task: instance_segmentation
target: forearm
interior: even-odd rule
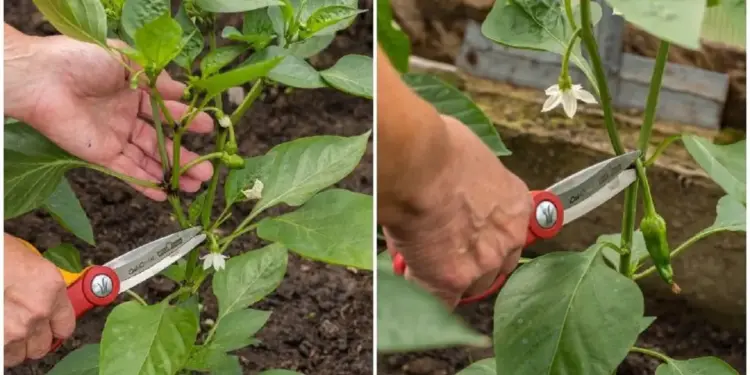
[[[402,219],[405,213],[420,210],[420,190],[431,183],[449,161],[449,141],[445,125],[438,111],[429,103],[422,99],[403,82],[399,74],[390,63],[386,54],[378,47],[378,91],[377,145],[378,159],[377,178],[379,223],[386,226]]]
[[[23,34],[8,24],[4,24],[4,115],[26,121],[30,111],[29,104],[36,101],[31,99],[29,93],[33,91],[33,86],[38,83],[34,76],[33,71],[34,66],[39,64],[33,63],[35,54],[34,42],[39,38]]]

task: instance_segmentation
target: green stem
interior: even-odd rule
[[[262,92],[264,84],[262,79],[258,79],[254,84],[241,103],[235,111],[231,114],[230,119],[233,125],[238,123],[247,111],[253,104]]]
[[[729,230],[726,228],[714,228],[716,229],[706,230],[702,231],[694,235],[676,248],[670,253],[670,258],[674,258],[691,246],[697,242],[707,237],[717,233]],[[655,266],[651,266],[642,272],[635,275],[632,279],[637,280],[643,278],[651,274],[656,271]]]
[[[203,155],[202,155],[188,163],[179,170],[178,176],[185,174],[188,170],[197,165],[205,161],[220,158],[223,156],[224,152],[215,152]]]
[[[671,360],[669,357],[661,353],[648,349],[637,347],[632,347],[629,351],[644,354],[658,359],[664,362],[667,362]]]
[[[188,228],[190,224],[186,218],[182,207],[181,202],[178,196],[172,195],[168,195],[168,200],[177,218],[178,222],[183,229]]]
[[[126,290],[125,292],[132,298],[141,304],[145,306],[149,305],[148,304],[143,298],[133,291],[131,290]]]
[[[166,145],[162,124],[159,104],[157,99],[159,95],[155,87],[155,79],[152,79],[150,98],[153,120],[157,135],[158,149],[164,174],[166,176],[169,170],[169,160],[167,156]]]
[[[681,138],[681,134],[677,134],[669,137],[663,140],[659,145],[654,152],[648,159],[644,164],[644,167],[648,168],[650,166],[654,164],[658,158],[666,149],[670,144],[677,140]]]
[[[648,148],[657,108],[663,76],[667,60],[670,43],[666,41],[661,41],[657,53],[653,70],[642,124],[639,137],[639,148],[644,156]]]
[[[575,46],[581,31],[580,27],[574,31],[571,37],[566,48],[562,61],[561,78],[564,77],[569,80],[569,62],[570,56],[574,46]]]
[[[571,0],[566,0],[564,1],[565,11],[571,27],[574,30],[578,29],[577,28],[575,21],[575,17],[572,8],[572,4]]]
[[[88,168],[111,176],[132,184],[148,188],[157,189],[161,189],[161,186],[156,182],[138,179],[109,169],[95,164],[83,164]]]
[[[597,43],[593,33],[590,8],[591,8],[590,0],[580,0],[581,22],[581,37],[585,45],[593,66],[597,85],[600,96],[600,100],[604,114],[606,129],[616,155],[624,154],[624,148],[620,139],[614,119],[614,111],[611,102],[611,97],[607,82],[607,78],[600,56],[599,56]]]
[[[208,231],[212,231],[219,227],[230,215],[229,215],[231,207],[232,206],[226,206],[219,216],[217,220],[215,220],[213,224],[211,226]]]
[[[181,287],[169,295],[163,300],[161,301],[164,303],[168,303],[173,299],[182,295],[187,292],[188,292],[192,289],[191,288]]]
[[[631,265],[632,254],[631,252],[633,240],[633,236],[635,225],[635,221],[638,189],[637,191],[637,184],[632,184],[625,189],[624,200],[624,206],[621,230],[621,249],[624,250],[620,254],[619,272],[627,277],[631,277],[633,272]]]
[[[220,241],[222,245],[221,250],[220,248],[220,253],[222,253],[227,250],[227,249],[233,240],[255,229],[258,225],[257,223],[251,225],[246,228],[242,228],[238,227],[234,232]]]
[[[615,251],[619,254],[621,254],[630,253],[626,251],[619,247],[614,244],[608,242],[604,242],[600,244],[603,246],[601,247],[606,247],[611,249]]]

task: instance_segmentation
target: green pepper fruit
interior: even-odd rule
[[[225,152],[221,157],[221,161],[225,164],[231,169],[240,169],[244,168],[245,160],[241,156],[234,154],[230,154]]]
[[[236,140],[232,139],[228,140],[224,147],[224,151],[229,154],[233,154],[232,155],[237,153],[238,147]]]
[[[654,212],[653,214],[647,214],[642,220],[640,224],[640,228],[644,238],[647,249],[653,261],[655,267],[660,276],[666,283],[670,285],[675,293],[679,293],[680,289],[673,279],[673,270],[671,265],[670,248],[668,243],[666,222],[660,215]]]

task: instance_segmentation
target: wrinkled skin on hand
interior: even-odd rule
[[[110,52],[97,45],[81,42],[65,36],[33,37],[16,33],[10,41],[6,35],[5,80],[5,114],[26,122],[68,152],[85,160],[138,179],[159,182],[163,180],[163,175],[155,130],[151,123],[153,116],[148,88],[131,89],[129,73],[117,59],[119,54]],[[162,73],[157,82],[157,87],[174,119],[179,120],[187,110],[187,106],[179,101],[185,86]],[[213,169],[209,162],[203,162],[181,177],[180,188],[188,192],[196,192],[202,183],[210,179]],[[193,122],[189,130],[198,133],[209,133],[213,128],[213,120],[205,113],[200,113]],[[151,199],[163,200],[167,197],[162,191],[131,185]],[[182,147],[180,164],[184,165],[199,156]],[[172,158],[172,142],[167,140],[167,154]],[[110,45],[125,46],[121,41],[111,41]]]
[[[474,295],[485,291],[499,274],[509,274],[516,267],[526,238],[532,202],[528,189],[524,182],[504,167],[493,153],[464,125],[454,118],[443,117],[450,140],[450,162],[432,182],[422,190],[419,212],[399,225],[383,228],[389,250],[401,252],[407,264],[405,278],[419,284],[439,297],[450,307],[455,307],[462,296]]]
[[[51,262],[28,249],[25,244],[13,236],[5,234],[4,245],[4,367],[11,367],[19,364],[27,359],[39,359],[48,353],[54,338],[65,339],[73,333],[75,322],[73,307],[67,296],[66,286],[60,272]]]

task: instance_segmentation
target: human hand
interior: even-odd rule
[[[450,307],[455,307],[462,296],[484,292],[499,274],[508,275],[517,265],[526,237],[532,202],[527,186],[500,163],[495,155],[464,125],[454,118],[442,116],[450,148],[433,152],[445,152],[450,160],[435,179],[420,189],[419,202],[411,202],[411,213],[402,215],[406,219],[398,223],[383,227],[389,251],[399,251],[408,265],[405,275],[406,279],[416,282],[439,297]]]
[[[66,286],[60,273],[54,264],[30,250],[22,241],[5,233],[4,245],[4,367],[16,366],[27,359],[40,359],[50,350],[54,338],[65,339],[71,335],[75,327],[75,319],[72,305],[67,296]]]
[[[157,143],[156,131],[150,122],[153,118],[149,92],[141,88],[134,90],[129,86],[130,74],[114,55],[97,45],[81,42],[65,36],[36,37],[13,34],[13,39],[8,41],[6,26],[5,89],[5,113],[28,123],[66,151],[87,161],[141,180],[161,182],[164,178]],[[185,85],[171,79],[165,71],[158,79],[157,88],[173,118],[180,119],[189,108],[180,101]],[[180,180],[180,189],[194,193],[213,173],[211,162],[204,162],[190,169]],[[213,130],[213,121],[205,112],[195,118],[189,130],[198,133],[207,133]],[[130,184],[151,199],[166,200],[165,192]],[[182,147],[179,164],[184,165],[199,156]],[[168,155],[172,157],[172,142],[167,140]],[[122,41],[111,41],[122,48]]]

